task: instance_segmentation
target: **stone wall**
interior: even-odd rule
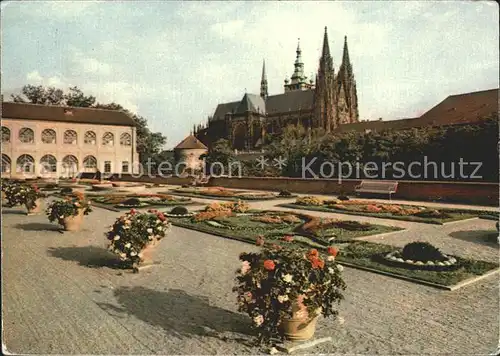
[[[457,203],[498,206],[499,200],[499,184],[495,183],[463,182],[432,182],[410,181],[399,181],[398,192],[391,197],[395,199],[426,201],[437,201]],[[273,178],[253,177],[233,178],[222,177],[210,179],[210,186],[220,186],[228,188],[277,191],[282,190],[287,190],[294,193],[305,194],[327,194],[336,195],[342,192],[353,195],[355,186],[360,184],[361,180],[344,180],[340,183],[336,180],[328,180],[284,178]],[[178,177],[164,178],[157,177],[153,178],[146,177],[134,178],[128,175],[122,175],[122,180],[136,181],[178,185],[189,184],[193,178],[182,178]],[[375,195],[380,198],[384,195]]]

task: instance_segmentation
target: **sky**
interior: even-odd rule
[[[316,73],[323,40],[324,27],[328,26],[329,44],[336,70],[341,63],[344,35],[348,38],[349,52],[357,84],[360,120],[374,120],[381,117],[385,120],[418,116],[450,95],[499,87],[499,8],[494,1],[330,1],[269,2],[247,1],[234,2],[128,1],[99,2],[87,1],[1,1],[2,50],[1,89],[5,100],[27,84],[53,86],[63,89],[76,86],[102,103],[115,102],[146,118],[151,129],[167,136],[167,148],[172,148],[189,134],[194,124],[203,123],[215,110],[217,103],[240,100],[246,92],[259,94],[262,64],[265,58],[270,95],[283,93],[284,78],[292,76],[298,37],[301,45],[306,74]]]

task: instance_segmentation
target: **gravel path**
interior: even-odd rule
[[[103,234],[120,213],[97,208],[86,218],[83,231],[78,233],[60,233],[43,215],[27,217],[18,213],[20,209],[3,209],[3,276],[2,282],[4,342],[9,352],[48,354],[247,354],[261,351],[248,345],[249,318],[236,312],[235,295],[231,292],[239,252],[257,250],[254,246],[197,232],[174,227],[158,249],[156,258],[161,264],[136,275],[114,268],[114,256],[105,250],[106,240]],[[335,341],[306,350],[307,353],[374,354],[488,354],[497,348],[499,331],[499,289],[497,275],[453,292],[444,291],[346,267],[344,275],[348,288],[339,313],[346,321],[320,320],[316,337],[332,336]],[[498,260],[498,246],[481,243],[484,234],[476,232],[494,230],[494,221],[476,220],[441,226],[350,216],[352,220],[369,221],[407,227],[408,231],[385,237],[383,242],[399,245],[418,237],[432,242],[447,252],[490,260]],[[278,202],[251,203],[253,207],[269,208]]]

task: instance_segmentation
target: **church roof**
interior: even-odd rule
[[[213,116],[213,120],[223,120],[227,113],[242,113],[249,109],[249,111],[258,112],[257,109],[261,112],[266,112],[270,115],[278,113],[285,113],[289,111],[310,110],[312,109],[314,94],[314,90],[306,90],[304,91],[298,90],[296,91],[291,91],[281,94],[269,96],[265,102],[263,98],[258,95],[252,94],[246,94],[241,101],[222,103],[218,105]]]
[[[235,113],[240,114],[244,113],[248,111],[256,113],[266,113],[266,103],[260,95],[250,94],[246,93],[241,101],[237,107]]]
[[[75,123],[83,123],[101,125],[135,126],[136,124],[133,118],[123,111],[91,108],[49,105],[9,102],[2,102],[2,108],[1,117],[4,118],[30,120],[36,120]]]
[[[188,136],[175,147],[174,149],[207,149],[207,147],[199,140],[193,135],[192,134]]]

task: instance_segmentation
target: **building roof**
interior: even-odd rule
[[[207,149],[207,146],[206,146],[199,140],[193,135],[192,134],[188,136],[175,147],[174,149]]]
[[[222,103],[218,105],[213,116],[213,120],[223,120],[227,113],[235,114],[245,112],[248,108],[258,113],[257,108],[261,112],[265,112],[269,115],[280,113],[285,113],[290,111],[311,110],[313,105],[314,94],[314,90],[297,90],[295,91],[291,91],[281,94],[270,96],[264,102],[264,99],[258,95],[252,94],[246,94],[241,101]]]
[[[135,126],[136,124],[133,118],[126,113],[122,111],[91,108],[73,107],[35,104],[8,102],[2,102],[2,108],[1,117],[4,118],[30,120],[38,120],[62,122],[73,123],[82,123],[102,125],[131,126]]]
[[[420,117],[386,121],[379,120],[373,121],[364,121],[355,123],[340,125],[336,130],[342,132],[352,130],[358,131],[373,130],[380,131],[390,129],[398,130],[428,126],[440,126],[472,123],[477,122],[498,112],[499,104],[499,89],[491,89],[482,91],[453,95],[449,96],[441,102],[429,110]]]
[[[250,94],[246,93],[241,101],[237,107],[235,113],[240,114],[244,113],[248,111],[256,113],[260,113],[265,114],[266,112],[266,104],[264,100],[260,95]]]
[[[420,126],[429,125],[446,125],[476,122],[495,113],[498,113],[499,103],[498,99],[499,95],[499,88],[481,91],[461,94],[448,96],[445,100],[435,106],[421,116],[418,120]]]

